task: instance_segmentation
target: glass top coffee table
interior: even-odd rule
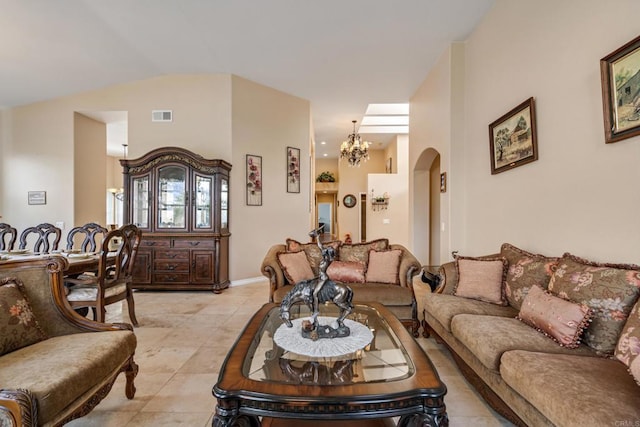
[[[268,302],[253,316],[229,352],[220,372],[218,381],[212,390],[217,402],[213,425],[217,427],[228,426],[260,426],[260,417],[317,420],[345,420],[401,417],[398,426],[448,426],[448,421],[444,401],[446,390],[429,358],[396,317],[381,304],[356,305],[349,318],[366,325],[373,331],[373,341],[363,349],[344,356],[321,358],[300,355],[282,349],[273,342],[273,335],[281,325],[279,306]],[[293,306],[291,310],[292,318],[310,316],[306,306]],[[320,315],[334,317],[333,306],[324,306]]]

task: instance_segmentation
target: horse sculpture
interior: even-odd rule
[[[313,314],[313,319],[314,327],[317,327],[317,318],[318,312],[317,307],[314,307],[313,292],[319,278],[299,282],[294,285],[292,289],[283,299],[280,305],[280,316],[283,321],[288,327],[292,327],[292,323],[290,319],[290,309],[293,304],[301,302],[307,305]],[[337,305],[341,310],[337,322],[339,327],[344,327],[344,320],[351,312],[353,308],[352,300],[353,296],[353,291],[348,286],[336,283],[331,280],[326,280],[323,287],[318,294],[318,300],[320,303],[331,302]]]

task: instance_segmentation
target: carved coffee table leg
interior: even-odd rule
[[[426,398],[424,404],[424,410],[418,413],[402,416],[398,422],[397,427],[448,427],[449,422],[443,398]]]
[[[216,408],[216,412],[214,416],[212,426],[215,427],[260,427],[261,424],[257,416],[245,415],[239,414],[238,407],[238,402],[234,400],[230,400],[218,399],[218,404]]]

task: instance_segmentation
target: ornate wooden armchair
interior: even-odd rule
[[[43,223],[36,226],[27,228],[20,234],[19,249],[26,249],[31,234],[36,234],[36,240],[33,247],[33,251],[37,253],[49,253],[53,250],[57,250],[61,237],[61,229],[49,223]]]
[[[126,299],[131,322],[137,327],[138,323],[135,314],[135,308],[131,284],[132,268],[141,238],[141,231],[135,226],[126,227],[108,232],[102,242],[97,276],[87,274],[74,278],[67,278],[68,293],[67,298],[73,308],[93,307],[98,322],[105,322],[106,306]],[[116,247],[115,251],[110,252],[110,249]]]
[[[0,223],[0,251],[8,251],[13,250],[15,242],[17,238],[17,230],[13,227],[8,224],[4,223]]]
[[[100,236],[104,238],[108,232],[106,228],[96,223],[88,223],[84,225],[72,228],[67,235],[66,250],[80,249],[83,252],[95,252],[97,247],[97,237]],[[81,238],[83,238],[82,242],[79,243]]]

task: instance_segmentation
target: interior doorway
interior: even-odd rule
[[[366,208],[367,206],[367,193],[361,192],[359,195],[360,199],[359,212],[359,222],[360,238],[360,242],[366,242],[367,236],[366,230],[367,228],[367,220],[366,222],[367,214]]]
[[[433,147],[422,152],[417,162],[414,170],[413,203],[413,228],[414,232],[413,253],[423,265],[440,265],[441,261],[441,206],[440,177],[441,171],[439,154]]]
[[[316,196],[316,209],[317,227],[324,226],[323,231],[320,237],[322,241],[336,240],[339,231],[337,225],[336,194],[334,193],[318,193]]]

